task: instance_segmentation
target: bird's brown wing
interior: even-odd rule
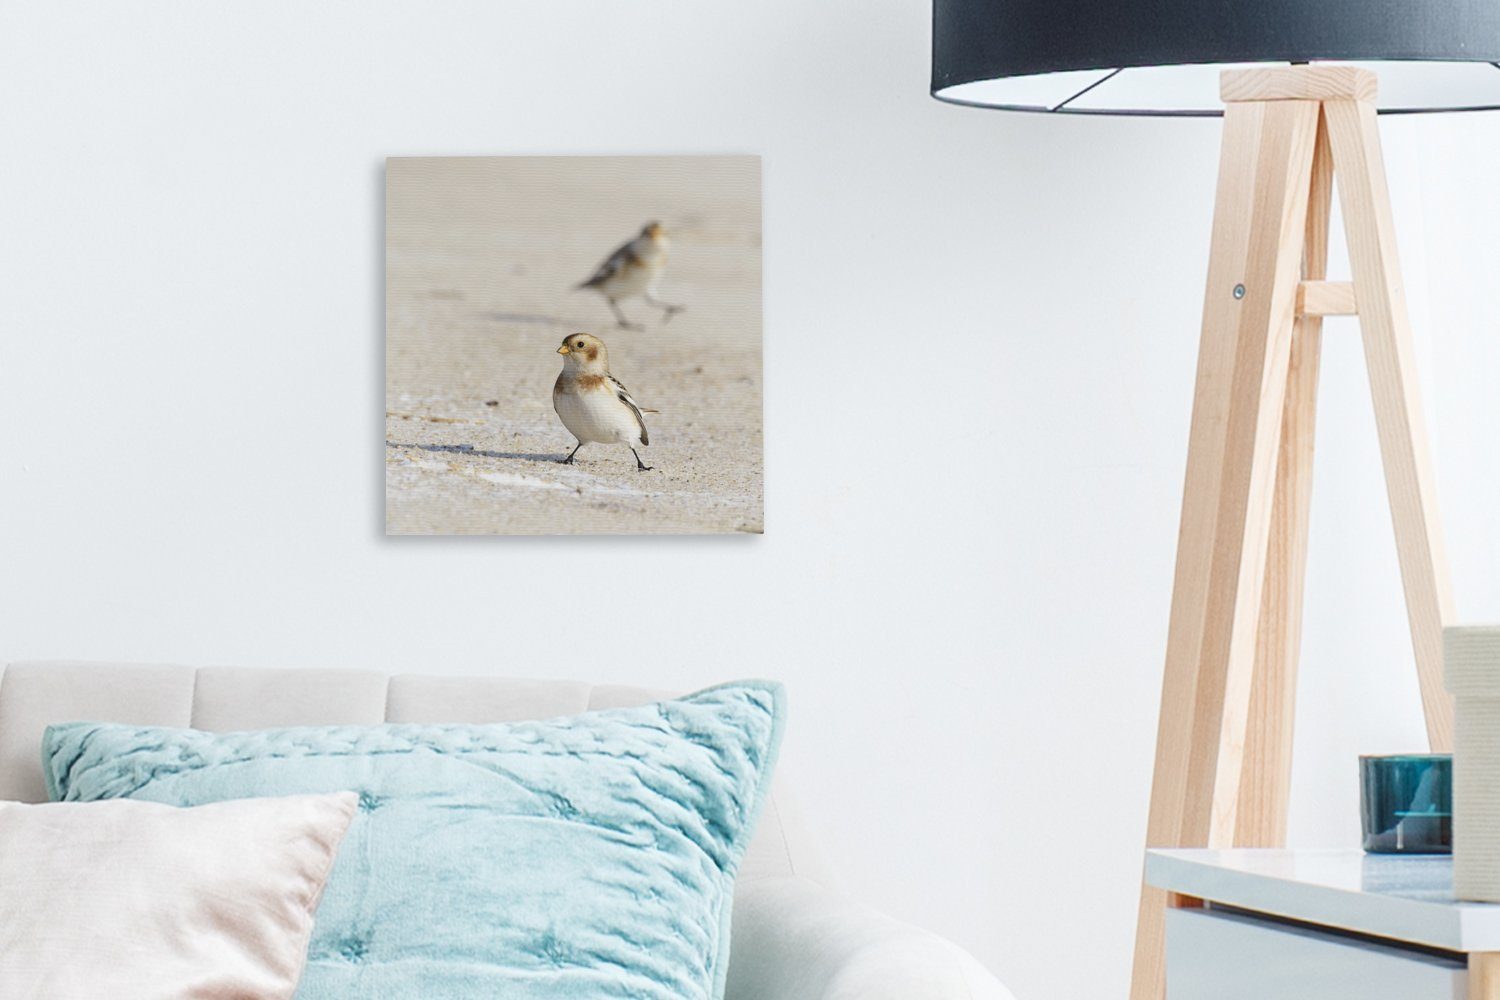
[[[601,263],[590,278],[575,287],[580,288],[588,288],[600,286],[629,266],[640,262],[635,247],[635,241],[631,240],[618,248]]]
[[[640,432],[642,446],[649,445],[649,438],[643,417],[641,408],[636,404],[625,387],[613,376],[609,374],[608,379],[616,394],[617,398],[631,409],[636,419]]]

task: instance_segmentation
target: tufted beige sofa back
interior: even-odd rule
[[[664,696],[660,693],[633,687],[487,677],[443,677],[322,669],[269,669],[45,661],[0,664],[0,799],[37,802],[46,800],[40,753],[42,731],[50,724],[68,721],[95,721],[233,731],[305,725],[370,725],[383,723],[484,723],[541,719],[599,709],[640,705]],[[805,873],[794,865],[781,803],[774,788],[740,873],[740,882],[766,876]]]

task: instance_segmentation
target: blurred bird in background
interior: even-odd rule
[[[572,464],[579,449],[586,443],[626,444],[636,458],[638,471],[651,471],[641,460],[635,447],[649,445],[649,438],[643,418],[643,409],[636,404],[624,386],[609,372],[607,349],[602,341],[587,333],[574,333],[565,338],[557,353],[564,356],[564,366],[553,388],[554,407],[566,429],[577,439],[578,444],[561,463]]]
[[[654,221],[646,224],[637,236],[621,246],[602,262],[591,277],[575,287],[579,289],[593,289],[604,297],[614,314],[619,328],[639,330],[644,328],[628,321],[618,306],[618,301],[639,295],[649,304],[662,310],[664,324],[686,307],[659,301],[656,297],[657,286],[665,267],[669,242],[660,223]]]

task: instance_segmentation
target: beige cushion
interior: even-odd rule
[[[0,665],[0,798],[36,803],[46,800],[40,758],[41,733],[49,723],[87,721],[192,727],[220,732],[300,725],[377,724],[383,722],[480,723],[549,718],[590,710],[639,705],[664,697],[665,693],[637,687],[491,677],[390,676],[368,671],[308,669],[267,669],[41,661]],[[821,873],[784,794],[785,781],[777,778],[740,871],[740,882],[768,876],[802,874],[819,879]]]
[[[304,966],[315,911],[337,851],[358,805],[356,794],[336,794],[238,800],[188,809],[124,799],[92,803],[0,804],[0,983],[6,996],[66,1000],[248,997],[281,1000],[293,997]]]
[[[250,670],[235,668],[200,668],[195,675],[191,722],[194,728],[216,732],[224,732],[296,726],[353,725],[377,725],[385,721],[387,677],[375,672],[314,669],[304,670]]]
[[[390,678],[387,711],[387,722],[437,724],[446,723],[472,724],[534,720],[582,713],[589,708],[590,685],[579,683],[481,677],[437,677],[417,675],[401,675]]]
[[[191,667],[131,664],[102,669],[98,663],[52,662],[9,664],[0,678],[0,799],[42,803],[47,799],[41,765],[41,738],[46,725],[62,721],[108,721],[150,725],[185,726],[190,724],[195,672]]]

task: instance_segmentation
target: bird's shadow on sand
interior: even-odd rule
[[[575,319],[545,314],[521,313],[491,311],[480,313],[482,317],[493,322],[523,324],[532,324],[572,329],[588,329],[601,325],[598,320],[591,321]]]
[[[552,463],[559,463],[566,457],[566,453],[529,453],[505,452],[477,449],[470,445],[461,444],[403,443],[386,440],[387,448],[411,448],[436,453],[446,453],[500,459],[508,459]]]

